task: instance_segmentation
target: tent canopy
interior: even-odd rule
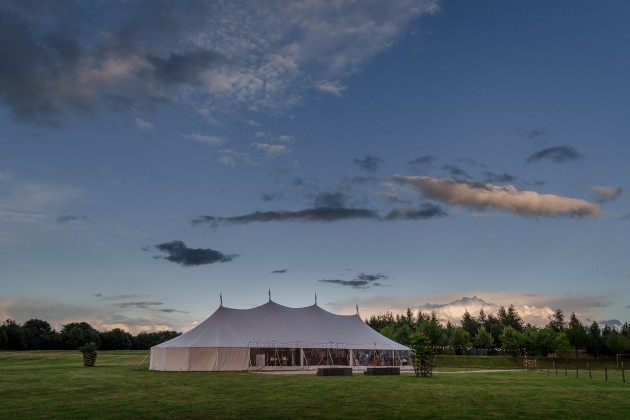
[[[160,348],[203,347],[226,348],[269,347],[322,348],[393,350],[409,350],[409,348],[386,338],[371,328],[357,315],[335,315],[316,305],[300,308],[290,308],[271,301],[251,309],[234,309],[221,306],[206,320],[191,330],[182,335],[156,346]]]

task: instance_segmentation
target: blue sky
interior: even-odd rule
[[[626,1],[416,1],[356,2],[340,1],[197,2],[2,2],[0,15],[0,315],[17,319],[43,318],[57,327],[69,321],[86,321],[101,329],[123,327],[131,331],[190,328],[217,308],[220,294],[226,307],[246,308],[266,302],[269,288],[275,302],[294,307],[312,304],[317,293],[319,305],[338,313],[354,313],[357,304],[362,316],[389,311],[440,309],[442,320],[459,318],[465,306],[448,304],[475,295],[490,305],[515,305],[527,320],[541,325],[555,309],[576,313],[582,321],[630,321],[629,202],[627,192],[630,121],[630,33],[626,21],[630,8]]]

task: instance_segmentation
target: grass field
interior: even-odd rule
[[[621,382],[620,374],[606,382],[602,379],[588,379],[588,374],[580,376],[537,372],[464,373],[452,374],[453,366],[443,373],[437,372],[432,378],[417,378],[413,375],[387,376],[318,377],[314,375],[277,375],[241,372],[229,373],[188,372],[184,373],[147,371],[147,362],[137,368],[147,352],[141,351],[100,351],[95,368],[83,368],[80,352],[66,351],[29,351],[25,352],[0,352],[0,419],[40,418],[349,418],[593,418],[626,419],[630,410],[630,384]]]

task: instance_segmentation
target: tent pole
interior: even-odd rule
[[[251,342],[248,342],[247,352],[248,358],[248,369],[250,369],[252,368],[251,355],[251,351],[250,346]]]

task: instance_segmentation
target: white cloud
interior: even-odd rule
[[[512,186],[495,186],[491,184],[475,185],[450,179],[440,179],[424,176],[406,176],[396,175],[392,179],[422,193],[425,198],[437,200],[453,205],[457,205],[478,210],[485,210],[489,208],[499,209],[507,212],[524,216],[565,216],[577,218],[595,218],[600,217],[599,206],[583,200],[570,198],[552,194],[541,194],[531,191],[521,191]]]
[[[287,143],[294,142],[296,139],[296,137],[291,135],[282,135],[278,137],[278,141]]]
[[[290,149],[285,145],[279,145],[256,142],[250,145],[255,148],[264,152],[266,157],[272,159],[284,154],[290,154]]]
[[[136,118],[135,122],[135,126],[138,131],[145,133],[149,133],[153,131],[155,126],[151,123],[139,118]]]
[[[331,94],[338,97],[342,95],[343,91],[347,89],[347,87],[336,81],[324,81],[317,84],[316,87],[319,91]]]
[[[256,161],[250,154],[237,152],[233,150],[227,149],[223,149],[219,152],[223,155],[217,160],[222,164],[226,166],[236,166],[236,159],[241,160],[251,165],[256,165]]]
[[[578,319],[584,323],[602,320],[602,310],[612,304],[610,297],[604,295],[586,294],[577,294],[523,293],[515,292],[511,293],[481,292],[469,293],[463,292],[429,296],[415,296],[397,297],[381,296],[365,299],[344,300],[326,303],[335,313],[350,314],[355,313],[355,305],[359,306],[360,314],[363,320],[373,315],[383,314],[388,311],[394,314],[403,314],[409,308],[416,312],[420,310],[424,313],[435,312],[439,320],[444,323],[448,321],[458,326],[466,309],[474,317],[478,316],[479,310],[483,308],[486,314],[496,315],[499,306],[509,307],[513,305],[525,323],[530,323],[539,327],[546,325],[557,309],[561,309],[567,321],[571,313],[575,312]],[[479,296],[479,300],[472,298],[463,298],[463,296],[474,296]]]
[[[221,145],[226,141],[223,137],[211,135],[204,135],[197,133],[191,133],[189,134],[179,134],[183,137],[191,140],[196,142],[212,146],[217,146]]]

